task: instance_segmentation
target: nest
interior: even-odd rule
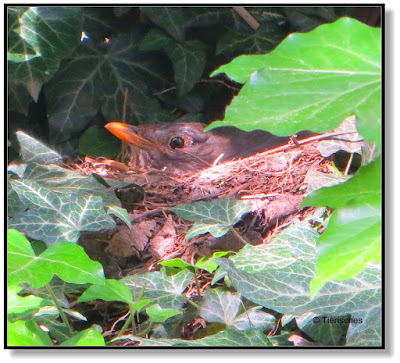
[[[317,149],[317,141],[302,144],[291,144],[246,158],[212,166],[195,173],[179,175],[173,175],[157,170],[122,170],[106,163],[87,158],[78,168],[88,174],[95,172],[107,177],[121,180],[141,186],[145,192],[144,197],[137,194],[118,192],[123,206],[128,209],[132,223],[132,230],[121,221],[114,230],[100,233],[83,233],[80,242],[91,257],[102,262],[108,276],[115,278],[138,272],[143,272],[154,268],[158,261],[179,257],[192,263],[200,256],[210,255],[217,250],[236,251],[243,247],[243,240],[231,233],[219,238],[206,234],[186,240],[186,233],[193,223],[181,219],[169,209],[180,204],[219,198],[237,198],[251,204],[251,211],[235,226],[235,230],[249,243],[254,245],[268,242],[272,236],[294,221],[303,219],[308,210],[301,210],[300,205],[306,191],[305,176],[311,170],[317,170],[328,174],[330,161],[324,158]]]

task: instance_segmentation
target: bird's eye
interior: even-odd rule
[[[183,148],[185,145],[184,139],[182,137],[178,136],[179,137],[173,137],[170,141],[169,146],[173,149],[179,148]]]

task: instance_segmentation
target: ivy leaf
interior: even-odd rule
[[[20,152],[24,161],[34,163],[47,164],[56,163],[63,159],[60,155],[43,144],[39,141],[23,132],[24,131],[17,131],[16,134],[19,142],[20,148]]]
[[[200,79],[203,73],[206,63],[206,55],[203,43],[199,41],[188,41],[180,43],[176,43],[172,46],[166,48],[166,51],[173,64],[174,72],[174,78],[179,90],[178,95],[182,96],[189,92]]]
[[[310,292],[312,297],[318,292],[320,288],[330,281],[340,281],[345,280],[358,274],[364,269],[369,262],[379,262],[381,258],[381,205],[368,205],[370,206],[340,208],[334,211],[331,217],[327,228],[318,240],[319,253],[316,268],[316,277],[311,281]]]
[[[48,106],[49,122],[53,139],[58,142],[68,140],[74,134],[84,130],[90,119],[101,109],[106,119],[111,120],[122,120],[123,105],[126,101],[126,123],[139,123],[171,120],[171,115],[163,109],[156,98],[151,94],[151,90],[161,89],[170,83],[165,63],[160,55],[154,56],[149,56],[138,50],[138,44],[145,31],[145,27],[138,24],[128,32],[118,33],[112,36],[107,44],[99,44],[90,38],[81,42],[72,55],[72,60],[68,62],[63,62],[59,70],[45,86],[46,98]]]
[[[216,289],[208,289],[204,295],[204,299],[201,306],[200,312],[200,316],[210,323],[221,323],[229,325],[233,322],[239,311],[241,303],[240,295],[226,291],[222,289],[214,288]]]
[[[26,116],[28,115],[30,104],[32,100],[32,97],[27,90],[25,84],[18,82],[14,82],[8,81],[8,111],[14,111],[22,114]]]
[[[8,275],[10,284],[21,282],[29,283],[34,288],[38,288],[48,284],[55,274],[66,282],[82,284],[85,283],[100,284],[104,284],[104,275],[102,267],[99,262],[91,260],[80,246],[67,242],[62,242],[50,247],[37,257],[35,255],[28,240],[17,231],[13,230],[8,230]]]
[[[107,211],[107,214],[112,214],[119,218],[120,219],[130,228],[132,228],[132,224],[127,210],[118,206],[110,206]]]
[[[42,186],[55,192],[66,199],[72,199],[78,196],[83,196],[87,197],[91,195],[95,195],[101,197],[103,200],[105,205],[109,206],[113,205],[120,206],[120,201],[117,197],[113,189],[106,187],[98,182],[93,176],[89,176],[54,165],[28,164],[23,177],[30,180],[35,181]],[[112,184],[116,184],[116,187],[123,187],[114,181],[107,180]]]
[[[329,206],[333,208],[338,208],[350,205],[359,205],[380,203],[381,199],[381,157],[373,162],[360,168],[356,174],[349,181],[327,188],[322,188],[315,191],[305,198],[305,199],[302,203],[302,207],[309,206]]]
[[[279,43],[287,34],[285,23],[273,21],[276,20],[274,14],[273,14],[270,21],[260,25],[260,26],[257,30],[246,33],[231,29],[226,32],[218,41],[216,49],[216,54],[222,54],[228,57],[232,58],[241,54],[264,54],[269,52],[276,47]]]
[[[342,316],[350,314],[353,318],[362,319],[363,330],[374,331],[375,335],[369,337],[373,345],[380,345],[381,335],[381,323],[376,319],[367,319],[381,311],[381,271],[379,266],[368,264],[364,270],[355,277],[338,282],[328,282],[310,301],[310,284],[315,275],[315,266],[317,259],[316,241],[319,235],[304,222],[287,228],[266,245],[254,246],[247,245],[233,257],[229,259],[213,259],[227,274],[233,285],[243,297],[255,303],[285,314],[299,315],[310,312],[332,316]],[[278,255],[282,261],[278,266],[271,256]],[[354,329],[359,329],[356,322],[349,325]],[[354,336],[354,341],[362,342]]]
[[[52,342],[48,334],[42,330],[36,322],[32,320],[27,321],[17,321],[13,323],[7,323],[7,343],[9,347],[32,346],[53,346]]]
[[[9,77],[15,81],[19,81],[29,84],[36,84],[40,90],[41,85],[52,77],[59,67],[60,59],[69,54],[79,43],[80,39],[82,18],[80,7],[14,7],[8,9],[11,18],[8,55],[9,65]]]
[[[214,71],[212,75],[224,72],[231,78],[238,82],[247,82],[227,109],[224,121],[214,122],[208,129],[220,126],[235,126],[244,130],[263,129],[280,136],[285,136],[294,134],[301,130],[311,130],[317,132],[323,132],[334,129],[340,121],[354,113],[357,118],[357,129],[366,140],[374,142],[380,147],[381,139],[381,29],[370,27],[350,18],[342,18],[334,23],[320,26],[306,34],[295,33],[290,35],[271,53],[264,55],[243,55]]]
[[[258,329],[250,329],[243,331],[239,331],[232,327],[228,327],[226,330],[210,336],[200,339],[192,340],[170,339],[147,339],[139,337],[131,337],[131,339],[140,343],[140,346],[183,346],[216,347],[235,347],[240,346],[247,347],[270,346],[272,345],[270,341],[262,331]]]
[[[182,313],[181,311],[173,309],[165,309],[161,308],[159,304],[156,304],[152,305],[146,309],[146,312],[149,316],[151,322],[158,323],[164,323],[167,319],[171,317]]]
[[[142,13],[149,17],[152,21],[163,29],[178,41],[183,41],[185,36],[185,28],[181,25],[186,22],[186,16],[183,7],[141,7],[140,9]]]
[[[81,346],[85,347],[100,346],[104,346],[106,345],[104,339],[104,338],[100,332],[95,329],[91,328],[82,331],[77,334],[73,337],[63,342],[60,346]]]
[[[107,130],[93,126],[86,129],[80,137],[79,142],[79,153],[85,155],[95,157],[101,157],[112,158],[116,156],[121,150],[121,142],[110,134]]]
[[[209,201],[204,201],[188,204],[182,204],[170,209],[182,218],[195,222],[194,226],[187,232],[186,239],[188,240],[193,237],[200,234],[209,233],[216,237],[221,237],[229,231],[230,227],[236,224],[244,214],[251,210],[251,206],[239,200],[226,198]]]
[[[101,299],[105,301],[120,301],[130,305],[133,301],[133,297],[131,291],[128,286],[118,280],[106,279],[105,284],[95,285],[90,286],[78,299],[79,302],[85,302],[98,299]]]
[[[97,231],[101,229],[114,229],[115,223],[110,216],[105,213],[104,208],[104,204],[101,197],[90,195],[76,196],[72,195],[68,196],[61,196],[47,188],[40,186],[37,182],[30,180],[15,180],[10,183],[23,203],[32,208],[20,213],[9,220],[9,227],[17,229],[26,233],[33,238],[45,241],[49,245],[62,241],[70,241],[74,242],[78,240],[80,231]]]
[[[194,275],[193,273],[186,269],[172,276],[167,276],[165,271],[154,272],[129,276],[122,279],[120,281],[126,284],[131,290],[135,299],[139,294],[144,287],[143,299],[152,299],[163,308],[167,308],[180,309],[186,302],[186,300],[182,293],[184,291]]]

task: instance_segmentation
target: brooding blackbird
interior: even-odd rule
[[[220,157],[220,161],[226,161],[245,157],[288,143],[289,137],[278,137],[267,132],[259,130],[248,132],[232,127],[222,127],[203,132],[205,124],[194,122],[166,123],[135,126],[117,122],[111,122],[105,125],[109,131],[122,140],[129,143],[132,147],[132,154],[131,161],[135,166],[143,168],[153,168],[168,171],[177,174],[184,172],[200,170],[213,164],[216,159]]]

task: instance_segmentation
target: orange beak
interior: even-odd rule
[[[124,123],[118,122],[111,122],[107,124],[106,123],[105,128],[117,137],[122,140],[132,144],[142,149],[149,149],[153,150],[159,146],[154,142],[142,137],[135,132],[133,127]]]

